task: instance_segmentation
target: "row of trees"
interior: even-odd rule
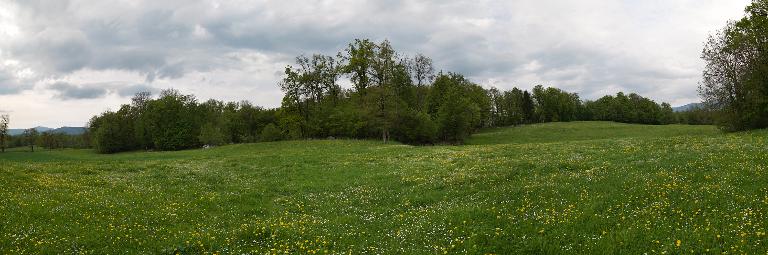
[[[717,113],[714,117],[718,125],[726,130],[734,131],[763,128],[768,127],[768,0],[754,0],[745,10],[745,17],[738,21],[729,23],[720,31],[710,36],[703,51],[702,56],[706,63],[702,81],[699,87],[699,92],[707,107]]]
[[[435,72],[431,59],[420,54],[411,57],[397,53],[387,40],[377,43],[368,40],[356,40],[335,56],[317,55],[297,57],[296,64],[287,66],[280,87],[285,94],[280,108],[267,110],[247,102],[224,102],[213,100],[200,103],[191,95],[184,95],[174,90],[163,91],[156,99],[148,93],[139,93],[128,104],[113,112],[106,112],[92,118],[89,125],[95,147],[99,152],[108,153],[131,150],[175,150],[230,143],[338,137],[350,138],[392,140],[410,144],[462,143],[470,134],[481,128],[558,121],[593,120],[607,120],[630,123],[659,124],[673,123],[677,120],[668,104],[659,104],[635,94],[607,96],[595,101],[583,102],[577,94],[550,87],[536,86],[531,92],[517,88],[507,91],[484,88],[470,81],[460,74],[448,72]],[[353,84],[349,89],[340,87],[340,80],[346,78]]]
[[[685,124],[692,125],[711,125],[715,124],[715,120],[719,113],[708,109],[699,107],[694,108],[679,112],[675,112],[675,123]]]
[[[129,105],[123,105],[118,111],[105,113],[93,117],[88,124],[96,151],[110,153],[132,150],[178,150],[198,147],[204,144],[215,145],[227,143],[238,143],[275,140],[271,133],[277,120],[276,110],[269,110],[254,106],[247,102],[234,103],[236,102],[225,103],[215,100],[198,103],[194,96],[182,94],[175,90],[165,90],[154,100],[148,92],[138,93]],[[269,123],[273,126],[264,132]]]
[[[459,143],[476,129],[487,125],[490,103],[486,91],[480,86],[471,82],[458,73],[436,73],[431,59],[418,53],[415,57],[404,56],[396,52],[388,41],[377,43],[367,40],[356,40],[335,57],[317,54],[311,57],[301,56],[296,59],[296,66],[288,66],[280,86],[285,94],[280,111],[280,127],[287,131],[290,138],[323,138],[328,137],[381,138],[384,142],[393,139],[410,144]],[[352,89],[342,89],[337,81],[344,77],[348,78],[353,84]]]
[[[587,102],[584,105],[588,119],[607,121],[613,121],[627,123],[652,124],[665,124],[676,123],[677,119],[671,105],[664,103],[660,105],[655,102],[634,93],[627,95],[621,92],[614,96],[605,96],[595,101]]]
[[[79,135],[74,135],[62,133],[55,133],[50,131],[44,132],[39,132],[35,129],[27,129],[20,135],[12,136],[8,135],[7,131],[3,133],[2,126],[4,123],[0,121],[0,147],[2,147],[1,152],[4,152],[8,148],[28,147],[30,151],[34,151],[35,147],[40,147],[48,149],[79,148],[91,148],[92,144],[88,133]]]

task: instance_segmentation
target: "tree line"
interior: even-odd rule
[[[602,120],[628,123],[665,124],[681,122],[668,103],[659,104],[636,94],[607,96],[594,101],[582,101],[577,94],[551,87],[537,86],[530,91],[514,88],[505,92],[494,88],[486,89],[457,73],[436,71],[430,58],[420,54],[411,57],[396,52],[388,41],[355,40],[335,56],[318,54],[297,57],[295,65],[287,66],[279,86],[285,94],[280,107],[272,109],[255,106],[249,102],[225,102],[214,100],[200,102],[192,95],[185,95],[173,89],[162,91],[155,99],[147,92],[138,93],[129,104],[123,105],[116,111],[108,111],[93,117],[89,122],[89,135],[96,150],[102,153],[110,153],[133,150],[177,150],[195,148],[205,145],[301,139],[316,139],[339,138],[395,140],[402,143],[418,145],[441,144],[460,144],[471,134],[482,128],[546,122],[588,120]],[[343,88],[340,81],[345,78],[352,82],[351,88]]]
[[[24,130],[22,134],[13,136],[9,135],[7,131],[3,132],[3,122],[0,122],[0,152],[4,152],[10,148],[28,147],[28,151],[34,152],[35,148],[56,149],[73,148],[78,149],[93,148],[88,133],[76,135],[61,133],[56,133],[51,131],[39,132],[35,129],[32,128]]]

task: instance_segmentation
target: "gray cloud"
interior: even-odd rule
[[[224,1],[178,0],[96,1],[86,0],[46,1],[0,1],[0,8],[10,10],[11,16],[0,18],[0,58],[15,62],[12,66],[0,64],[0,94],[12,95],[28,89],[55,90],[59,99],[103,98],[107,95],[117,95],[125,100],[139,88],[175,87],[199,96],[235,100],[250,100],[269,107],[280,105],[280,92],[277,86],[282,67],[291,63],[296,55],[318,53],[334,55],[354,38],[389,39],[398,50],[406,54],[423,53],[433,58],[437,69],[462,73],[483,85],[509,89],[515,86],[527,88],[540,84],[564,88],[590,99],[618,91],[637,92],[658,100],[681,104],[697,100],[696,87],[703,64],[698,57],[707,34],[723,26],[728,19],[738,18],[749,0],[721,1],[717,0],[631,1],[594,0],[574,1],[543,0],[537,1],[514,0],[510,1],[478,0],[426,1],[342,0],[320,1]],[[66,81],[72,84],[34,87],[52,81]]]
[[[140,92],[149,92],[153,94],[157,94],[160,90],[158,89],[145,84],[135,84],[137,85],[133,85],[122,87],[116,89],[117,94],[122,97],[131,97]]]
[[[106,95],[108,91],[106,88],[97,85],[93,86],[79,86],[64,82],[57,82],[48,86],[48,88],[56,92],[56,97],[63,100],[87,99],[91,99],[100,98]]]
[[[21,86],[13,79],[15,79],[13,75],[8,73],[4,70],[0,69],[0,95],[9,94],[14,94],[20,91],[21,90]]]
[[[34,84],[32,80],[17,77],[18,68],[10,66],[3,66],[0,62],[0,95],[10,95],[19,93],[22,91],[32,88]]]

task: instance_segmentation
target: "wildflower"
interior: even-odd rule
[[[676,247],[680,247],[681,243],[681,240],[677,239],[675,243]]]

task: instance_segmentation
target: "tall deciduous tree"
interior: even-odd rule
[[[343,60],[342,71],[350,77],[355,89],[359,93],[364,94],[371,82],[371,68],[373,64],[372,61],[375,55],[376,44],[367,39],[363,40],[357,39],[352,43],[350,43],[343,53],[339,53],[339,57]]]
[[[23,135],[25,142],[26,145],[29,146],[31,151],[34,152],[34,148],[38,138],[38,132],[35,128],[32,128],[24,130]]]
[[[197,112],[198,105],[194,96],[188,95],[184,95],[175,90],[166,90],[161,92],[160,97],[149,102],[147,116],[155,148],[162,150],[179,150],[193,148],[199,145],[198,137],[202,124],[199,120],[201,119]]]
[[[535,105],[532,96],[527,90],[523,92],[523,96],[522,109],[524,117],[526,123],[530,123],[534,121]]]
[[[719,32],[710,36],[702,53],[702,57],[706,63],[702,81],[699,87],[699,92],[707,106],[721,113],[718,118],[718,124],[724,129],[732,131],[768,127],[768,0],[755,0],[745,10],[745,17],[736,22],[730,22]]]
[[[131,101],[131,117],[134,123],[133,131],[135,132],[135,139],[137,146],[146,150],[150,149],[154,147],[152,135],[149,129],[150,129],[149,121],[146,113],[148,109],[147,105],[152,99],[151,92],[143,91],[145,92],[139,92],[135,94]]]
[[[418,52],[414,57],[409,64],[409,68],[412,78],[416,85],[420,87],[431,83],[434,79],[434,69],[432,59]]]

